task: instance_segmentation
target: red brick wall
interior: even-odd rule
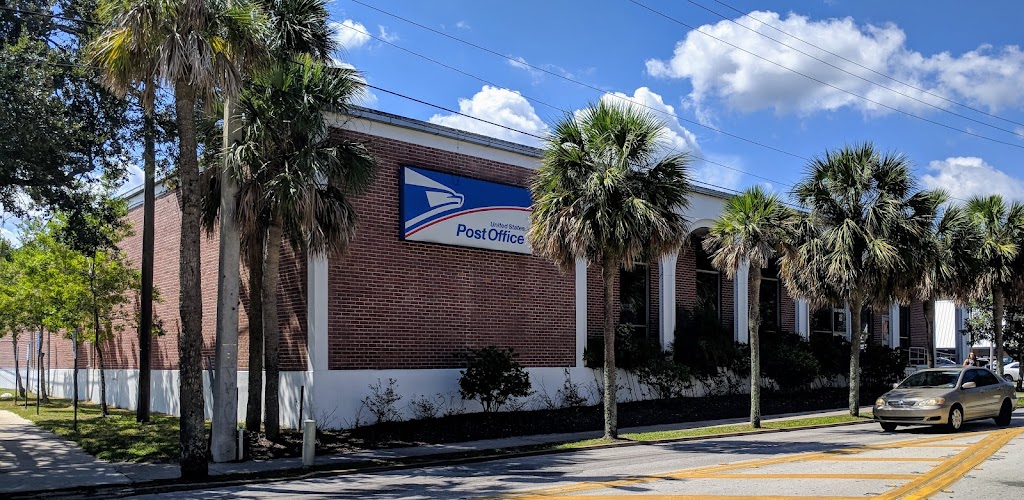
[[[164,193],[155,202],[155,247],[154,284],[161,300],[153,305],[155,319],[162,321],[165,335],[154,338],[152,344],[152,369],[178,369],[177,341],[179,332],[178,292],[178,255],[180,235],[180,212],[176,193]],[[279,316],[281,327],[281,370],[306,370],[306,260],[297,259],[287,247],[282,253],[279,295]],[[204,358],[214,359],[214,351],[219,238],[215,232],[212,238],[201,238],[201,270],[202,274]],[[136,325],[128,324],[111,339],[103,344],[104,366],[109,369],[133,369],[138,367],[138,342]],[[136,231],[121,244],[136,269],[141,266],[142,205],[130,210],[128,217]],[[247,302],[248,292],[245,277],[247,273],[243,268],[242,275],[239,351],[239,368],[246,369],[248,360]],[[55,332],[50,339],[53,368],[69,368],[73,366],[72,341]],[[99,367],[91,343],[83,343],[80,351],[79,368]],[[0,367],[12,366],[10,339],[0,339]],[[133,317],[136,306],[133,298],[129,313]],[[24,335],[18,346],[24,357]]]
[[[494,345],[514,348],[525,366],[570,366],[575,364],[575,298],[573,273],[562,274],[553,264],[542,258],[510,253],[400,240],[399,187],[400,166],[411,165],[511,185],[527,186],[533,170],[398,141],[349,133],[355,139],[366,140],[380,167],[371,191],[353,201],[359,218],[359,231],[347,255],[329,260],[328,307],[329,368],[334,369],[442,368],[460,366],[458,355],[467,349]]]

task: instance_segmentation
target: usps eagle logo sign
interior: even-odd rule
[[[402,236],[404,240],[429,242],[527,254],[532,253],[526,238],[532,201],[528,189],[417,168],[403,167],[401,185]]]

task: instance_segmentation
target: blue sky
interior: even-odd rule
[[[539,136],[555,118],[597,100],[627,98],[661,112],[672,147],[695,150],[698,156],[737,170],[698,160],[693,168],[696,180],[734,190],[762,182],[783,193],[802,173],[806,159],[843,145],[870,141],[883,150],[901,151],[911,160],[924,187],[943,187],[959,198],[995,192],[1024,202],[1024,59],[1018,21],[1024,18],[1024,2],[825,0],[779,2],[740,0],[636,0],[672,19],[668,19],[628,0],[487,2],[464,0],[359,0],[380,10],[349,0],[335,0],[329,7],[337,38],[345,47],[337,58],[362,70],[369,84]],[[373,89],[363,104],[381,110],[534,145],[538,140]],[[745,28],[741,24],[849,71],[844,73]],[[1002,144],[945,128],[925,120],[999,140]],[[783,151],[776,151],[716,132],[713,128]],[[930,106],[868,82],[865,78],[926,102]],[[0,231],[10,237],[14,221],[7,220]],[[851,64],[815,47],[823,48],[861,65]],[[141,182],[137,167],[129,183]],[[797,73],[809,75],[836,88],[811,80]],[[912,84],[907,87],[885,76]],[[919,116],[911,117],[883,106]]]
[[[453,0],[359,0],[382,10],[500,54],[492,54],[350,0],[338,0],[329,6],[346,49],[338,57],[363,71],[369,84],[538,135],[565,110],[574,110],[603,97],[600,89],[663,111],[676,147],[695,148],[701,157],[768,178],[771,182],[701,161],[695,165],[696,179],[734,189],[765,181],[782,192],[800,176],[808,158],[841,145],[870,141],[882,149],[906,153],[925,187],[944,187],[960,198],[993,192],[1024,201],[1024,111],[1024,55],[1015,21],[1024,18],[1024,2],[908,2],[843,0],[783,2],[736,0],[637,0],[674,21],[627,0],[486,2]],[[373,108],[530,144],[537,140],[375,90],[366,103]],[[744,28],[739,23],[842,68],[847,74]],[[914,118],[888,108],[1008,143],[1000,144]],[[493,86],[402,50],[413,51],[485,80]],[[777,148],[786,154],[720,134],[703,125]],[[887,86],[932,106],[869,83],[866,79]],[[815,47],[824,48],[859,64],[848,63]],[[761,20],[787,33],[775,31],[750,18]],[[834,89],[797,73],[830,83]],[[755,56],[763,57],[795,71],[780,67]],[[691,30],[685,23],[719,39]],[[912,84],[910,88],[882,75]]]

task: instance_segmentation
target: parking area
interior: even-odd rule
[[[979,469],[980,465],[1024,432],[1024,428],[991,429],[947,435],[943,434],[909,438],[912,434],[893,433],[893,441],[753,460],[741,461],[654,474],[641,475],[608,481],[583,482],[527,491],[499,497],[521,499],[594,498],[609,499],[626,497],[695,499],[699,498],[726,499],[751,498],[770,499],[863,498],[896,499],[924,498],[941,493],[953,493],[949,488],[967,474]]]

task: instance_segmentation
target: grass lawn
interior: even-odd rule
[[[179,429],[178,418],[152,412],[149,424],[136,423],[134,411],[110,408],[108,418],[101,418],[99,404],[79,402],[79,430],[77,434],[72,430],[73,416],[72,401],[52,398],[48,404],[41,404],[37,416],[34,395],[30,395],[29,407],[25,408],[22,399],[16,407],[13,400],[0,401],[0,409],[10,411],[33,422],[40,427],[76,442],[87,452],[103,460],[115,462],[176,462],[179,455]],[[9,389],[0,389],[0,393],[15,392]]]
[[[756,433],[771,429],[780,429],[869,420],[870,416],[855,417],[848,415],[838,415],[823,417],[813,417],[776,421],[762,422],[762,429],[753,429],[748,423],[667,431],[625,434],[620,436],[622,440],[643,442],[703,436],[711,436],[742,432]],[[555,447],[559,449],[572,449],[608,443],[602,439],[594,439],[560,444]]]

